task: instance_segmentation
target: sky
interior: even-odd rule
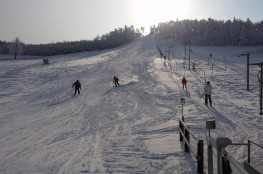
[[[263,0],[0,0],[0,40],[11,41],[18,37],[23,42],[29,44],[51,43],[54,42],[83,40],[90,40],[114,30],[114,29],[132,25],[136,28],[145,27],[145,35],[149,32],[150,27],[159,23],[177,19],[181,20],[186,19],[206,19],[211,18],[221,20],[226,20],[236,18],[244,20],[248,18],[253,22],[258,22],[262,21],[263,14],[262,10],[263,4]]]

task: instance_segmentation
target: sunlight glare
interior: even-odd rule
[[[133,3],[133,17],[137,26],[151,26],[156,25],[161,22],[167,22],[171,20],[182,19],[184,19],[188,17],[189,13],[189,8],[190,8],[189,4],[189,0],[138,0],[134,0]]]

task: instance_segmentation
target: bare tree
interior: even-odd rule
[[[14,59],[17,59],[17,56],[21,54],[22,54],[23,50],[23,44],[17,36],[13,41],[11,45],[10,52],[11,50],[11,54],[14,54]]]

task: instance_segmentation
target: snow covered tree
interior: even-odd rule
[[[144,29],[145,31],[144,27],[141,27],[141,32],[143,36],[144,33]]]
[[[252,23],[250,19],[243,21],[239,19],[234,18],[233,21],[229,20],[225,21],[219,21],[214,19],[208,18],[207,20],[201,19],[203,20],[193,20],[171,21],[163,23],[159,23],[157,27],[151,27],[151,33],[157,35],[158,40],[159,43],[163,42],[159,39],[165,40],[164,35],[167,36],[169,35],[172,36],[176,35],[176,39],[183,44],[188,44],[189,40],[191,40],[191,44],[198,45],[206,45],[213,46],[211,45],[217,46],[221,45],[244,46],[249,46],[263,45],[263,29],[262,22],[258,23]],[[190,33],[193,29],[194,32]]]
[[[10,52],[10,53],[14,55],[14,59],[17,59],[17,56],[22,54],[23,50],[23,44],[17,36],[13,41],[11,45]]]

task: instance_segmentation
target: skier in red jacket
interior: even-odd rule
[[[187,90],[187,86],[186,85],[187,81],[186,81],[185,77],[183,77],[182,81],[183,87],[183,91],[185,87],[186,91]]]

